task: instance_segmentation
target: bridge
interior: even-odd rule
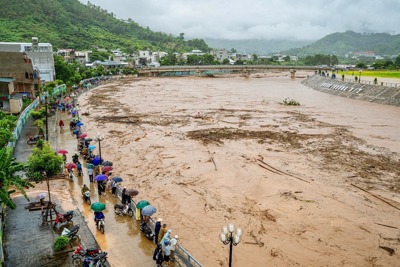
[[[295,78],[295,73],[299,70],[304,70],[309,71],[322,70],[327,71],[333,69],[330,67],[302,66],[290,66],[268,65],[197,65],[193,66],[165,66],[157,67],[143,68],[139,69],[139,76],[156,77],[166,73],[185,73],[190,74],[195,73],[199,76],[203,76],[209,72],[230,72],[241,73],[245,77],[249,77],[250,73],[255,72],[265,71],[272,70],[284,72],[290,72],[291,78]]]

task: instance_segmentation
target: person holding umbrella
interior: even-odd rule
[[[101,211],[94,211],[94,220],[96,224],[96,228],[98,228],[98,223],[102,218],[104,221],[105,217],[105,216],[103,212]]]
[[[64,124],[63,120],[60,119],[59,124],[60,130],[63,130]]]

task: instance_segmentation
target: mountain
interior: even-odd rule
[[[272,53],[274,53],[293,48],[309,45],[313,41],[300,41],[278,40],[260,40],[256,39],[242,40],[235,40],[213,39],[209,39],[205,38],[204,41],[210,46],[218,49],[222,49],[231,50],[232,48],[240,52],[250,54],[266,55]]]
[[[84,5],[78,0],[28,0],[10,1],[0,0],[0,42],[31,42],[31,37],[38,37],[39,42],[47,42],[58,48],[89,49],[95,47],[113,49],[119,48],[128,53],[144,49],[185,52],[197,49],[205,51],[210,49],[202,39],[195,39],[186,41],[181,37],[177,37],[159,32],[154,32],[147,28],[142,27],[131,19],[124,21],[116,18],[114,13],[110,13],[98,6],[90,4]]]
[[[400,35],[392,35],[385,33],[374,33],[362,34],[351,31],[347,31],[343,33],[335,33],[328,35],[317,41],[309,45],[299,48],[287,50],[282,53],[289,55],[293,55],[302,56],[318,54],[331,54],[341,56],[343,56],[349,53],[369,51],[373,51],[378,55],[396,55],[400,53]]]

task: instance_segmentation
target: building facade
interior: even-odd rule
[[[55,70],[52,45],[49,43],[39,43],[38,38],[34,37],[32,39],[32,43],[18,43],[4,42],[0,42],[0,52],[25,52],[29,57],[32,60],[33,66],[37,67],[40,73],[40,80],[46,82],[55,81]]]

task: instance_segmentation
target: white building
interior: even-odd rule
[[[25,52],[31,59],[34,67],[38,68],[40,73],[40,77],[41,81],[49,82],[54,81],[55,77],[55,71],[53,53],[52,45],[49,43],[39,43],[38,38],[34,37],[32,39],[32,43],[3,42],[0,42],[0,51],[9,52]]]

